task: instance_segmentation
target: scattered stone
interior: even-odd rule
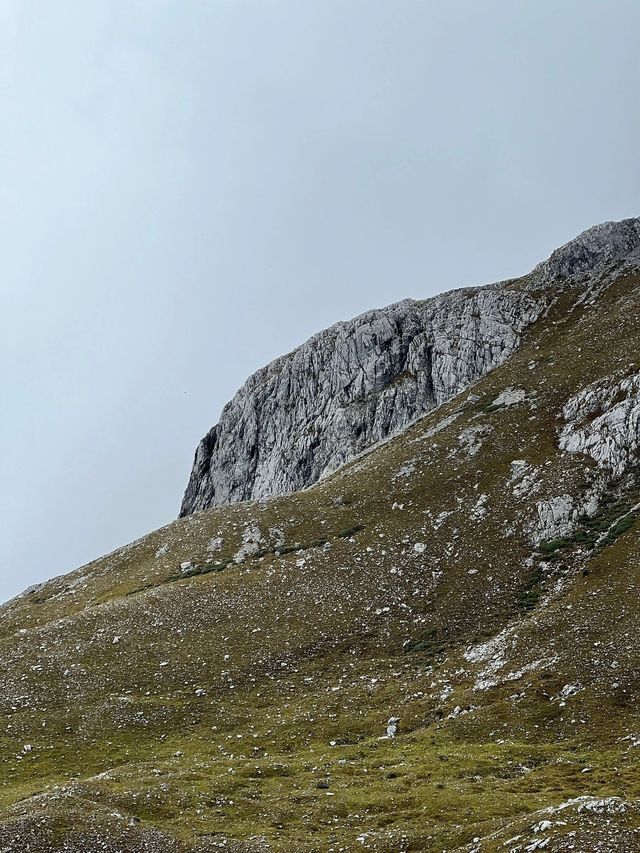
[[[388,738],[394,738],[398,731],[398,724],[401,718],[393,716],[389,718],[387,724],[386,733]]]

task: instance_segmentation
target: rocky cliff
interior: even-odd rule
[[[556,251],[525,279],[447,293],[426,301],[407,300],[334,325],[254,374],[224,409],[220,420],[200,442],[181,508],[181,517],[210,507],[291,492],[309,486],[371,446],[401,431],[418,418],[451,398],[508,358],[519,345],[523,331],[542,314],[563,284],[581,285],[587,296],[590,279],[639,257],[640,219],[631,219],[593,227]]]

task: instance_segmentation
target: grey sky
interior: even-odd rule
[[[250,372],[332,322],[390,302],[522,274],[554,248],[590,224],[640,213],[639,0],[269,0],[0,0],[0,290],[2,298],[1,541],[0,599],[100,555],[175,518],[197,440],[216,421],[220,408]]]

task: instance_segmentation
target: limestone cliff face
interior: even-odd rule
[[[608,468],[617,476],[621,476],[633,464],[637,464],[640,445],[640,373],[629,372],[626,376],[611,376],[593,383],[572,397],[565,406],[563,412],[565,423],[559,437],[559,447],[565,451],[583,453],[589,456],[602,468]]]
[[[308,487],[372,445],[406,428],[413,421],[458,393],[509,357],[518,345],[524,329],[539,317],[554,294],[554,284],[580,282],[585,289],[611,267],[638,258],[640,243],[640,219],[597,225],[554,253],[532,273],[524,286],[507,282],[480,288],[455,291],[424,301],[407,300],[334,325],[254,374],[224,408],[220,421],[200,442],[180,512],[182,516],[213,506],[281,494]]]
[[[399,431],[420,416],[457,393],[508,357],[518,344],[522,330],[540,314],[541,305],[521,291],[498,288],[458,291],[424,302],[408,300],[335,325],[253,375],[225,408],[220,421],[200,443],[180,514],[184,515],[207,507],[298,490],[313,483],[371,445]]]
[[[584,280],[601,273],[621,263],[637,268],[640,258],[640,218],[632,218],[616,222],[606,222],[588,229],[568,243],[554,251],[548,259],[537,266],[533,274],[549,283],[568,279],[576,281]]]

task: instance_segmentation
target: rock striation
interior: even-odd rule
[[[635,269],[640,262],[640,218],[631,218],[617,222],[609,221],[588,229],[566,244],[555,250],[549,257],[534,269],[533,275],[547,283],[560,282],[564,280],[579,281],[590,277],[622,262]]]
[[[591,457],[600,467],[610,468],[617,477],[623,475],[628,467],[638,462],[638,452],[640,448],[640,373],[634,373],[621,378],[613,376],[595,382],[571,398],[564,407],[563,416],[566,423],[560,434],[559,445],[563,451],[583,453]]]
[[[224,409],[220,421],[203,439],[197,449],[193,469],[180,515],[221,504],[260,498],[301,489],[319,480],[370,446],[393,435],[504,361],[517,348],[522,331],[539,316],[543,306],[521,290],[497,287],[457,291],[423,302],[407,300],[338,324],[314,336],[302,346],[254,374]]]
[[[406,300],[334,325],[252,375],[223,410],[220,420],[199,443],[179,515],[183,516],[218,505],[268,497],[301,489],[318,481],[371,446],[399,432],[430,410],[451,398],[507,359],[519,345],[523,331],[543,313],[559,285],[589,282],[604,271],[625,262],[640,266],[640,218],[593,227],[556,251],[533,271],[523,287],[515,281],[455,291],[424,301]]]

